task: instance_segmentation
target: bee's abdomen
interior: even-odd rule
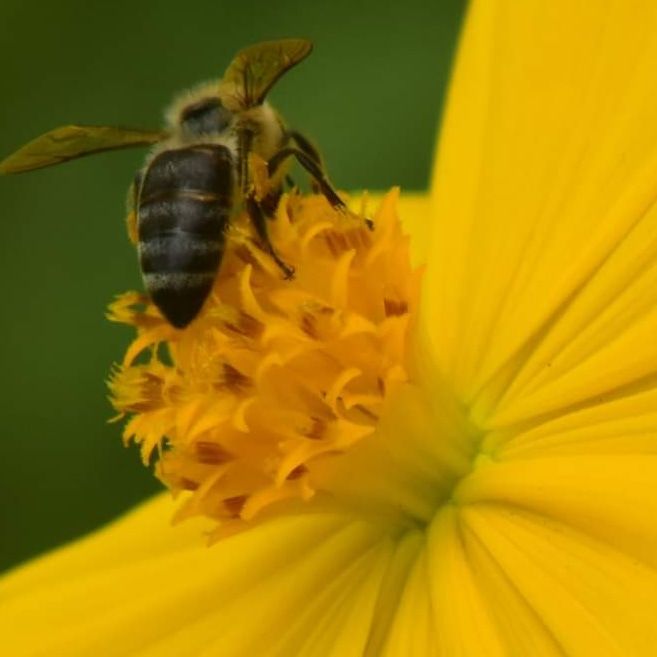
[[[186,326],[199,312],[212,287],[222,258],[224,246],[224,231],[231,212],[233,181],[233,167],[230,153],[225,147],[217,145],[198,145],[181,149],[164,151],[154,158],[146,171],[140,192],[138,229],[140,262],[146,288],[154,302],[170,323],[179,328]]]

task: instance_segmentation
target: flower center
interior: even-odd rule
[[[403,516],[424,521],[453,483],[454,472],[463,472],[462,456],[442,452],[450,467],[426,460],[426,449],[435,454],[435,447],[418,444],[432,436],[442,445],[452,444],[433,433],[442,431],[434,401],[416,393],[420,388],[413,382],[410,337],[419,292],[420,272],[411,268],[408,238],[403,235],[396,213],[396,190],[385,196],[370,228],[363,216],[343,215],[331,209],[322,197],[285,196],[271,225],[272,240],[283,259],[295,267],[294,280],[284,280],[275,262],[258,245],[244,216],[231,225],[221,270],[212,293],[198,317],[184,330],[173,329],[143,295],[128,292],[110,306],[110,318],[136,326],[138,334],[109,382],[114,405],[121,415],[129,415],[123,438],[138,442],[146,464],[157,449],[156,475],[176,494],[185,495],[179,517],[200,514],[218,520],[220,534],[231,532],[294,503],[325,495],[376,508],[376,490],[387,500],[386,514],[390,513],[391,486],[398,485],[401,501],[393,506]],[[408,477],[408,461],[420,465],[419,476]],[[363,485],[366,478],[376,478],[378,485]]]

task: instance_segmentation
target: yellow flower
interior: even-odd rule
[[[280,207],[274,241],[298,267],[295,282],[281,282],[239,226],[213,300],[186,333],[172,330],[134,296],[116,302],[114,317],[138,324],[139,336],[112,380],[116,406],[130,416],[125,436],[140,441],[145,458],[159,448],[159,476],[184,498],[182,504],[160,496],[99,533],[17,570],[0,581],[0,630],[7,655],[283,656],[643,657],[655,654],[657,601],[657,239],[657,6],[647,1],[566,2],[478,0],[470,8],[448,103],[431,193],[427,198],[384,197],[371,232],[353,219],[336,219],[320,199],[289,197]],[[418,299],[418,278],[395,220],[397,211],[410,235],[414,260],[427,262]],[[160,349],[135,362],[136,355],[160,340],[169,342],[171,363]],[[176,506],[186,522],[167,526]],[[215,539],[209,547],[199,538],[205,530]]]

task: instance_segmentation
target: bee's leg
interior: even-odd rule
[[[286,279],[290,279],[294,277],[294,268],[286,264],[277,254],[270,240],[267,228],[267,215],[252,193],[248,194],[245,199],[245,207],[247,212],[259,238],[266,250],[283,273]]]
[[[294,142],[298,148],[316,162],[323,171],[324,168],[322,158],[320,153],[314,145],[302,134],[295,130],[291,130],[287,132],[287,137]],[[318,194],[321,190],[315,180],[313,179],[311,184],[314,192]]]
[[[253,132],[247,129],[243,129],[238,132],[238,170],[239,180],[245,207],[255,231],[263,246],[283,273],[286,279],[291,279],[294,275],[294,268],[286,264],[277,254],[270,240],[267,228],[267,209],[269,205],[263,206],[255,197],[256,192],[251,183],[249,172],[249,154],[251,150],[253,138]]]
[[[288,136],[295,142],[299,150],[303,151],[305,153],[321,166],[322,164],[322,158],[317,148],[303,135],[297,131],[293,130],[287,132]]]
[[[284,147],[277,152],[268,162],[268,172],[271,177],[282,164],[286,160],[291,157],[295,157],[298,162],[308,173],[313,179],[319,190],[326,198],[333,208],[342,212],[346,211],[346,206],[332,186],[322,169],[320,164],[307,153],[295,147]]]
[[[287,157],[296,157],[298,162],[312,176],[312,187],[314,192],[323,194],[333,207],[341,212],[346,212],[346,206],[332,186],[325,174],[321,155],[308,139],[294,129],[287,132],[288,138],[295,142],[298,148],[294,149],[287,147],[280,150],[269,162],[269,171],[275,170],[286,159],[286,155],[281,155],[281,151],[288,150],[289,154]],[[365,223],[370,230],[374,230],[374,223],[369,217],[365,217]],[[299,153],[303,153],[306,157],[305,161],[301,160]],[[271,161],[278,157],[282,158],[277,163]],[[315,164],[312,168],[310,160]]]
[[[240,129],[237,135],[238,143],[238,166],[239,184],[244,198],[246,198],[250,191],[249,160],[249,154],[251,150],[253,139],[253,131],[246,129]]]
[[[276,212],[283,194],[283,189],[279,187],[273,189],[263,198],[259,200],[259,205],[264,214],[267,219],[272,220],[275,218]]]
[[[138,233],[138,220],[137,213],[136,209],[131,209],[128,213],[126,219],[126,224],[127,228],[128,236],[132,244],[136,246],[139,242]]]
[[[141,170],[136,173],[132,183],[129,189],[127,202],[128,212],[126,220],[129,239],[136,246],[138,242],[138,218],[139,196],[143,174]]]

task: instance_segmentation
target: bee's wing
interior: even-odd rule
[[[165,132],[104,126],[85,126],[71,125],[57,128],[34,139],[0,162],[0,174],[19,173],[62,163],[83,156],[105,151],[152,144],[162,140],[167,136]]]
[[[246,48],[239,52],[228,67],[222,79],[222,85],[226,85],[230,89],[236,89],[241,103],[246,108],[261,104],[272,86],[283,74],[310,54],[312,50],[312,42],[305,39],[284,39],[275,41],[262,42]]]

